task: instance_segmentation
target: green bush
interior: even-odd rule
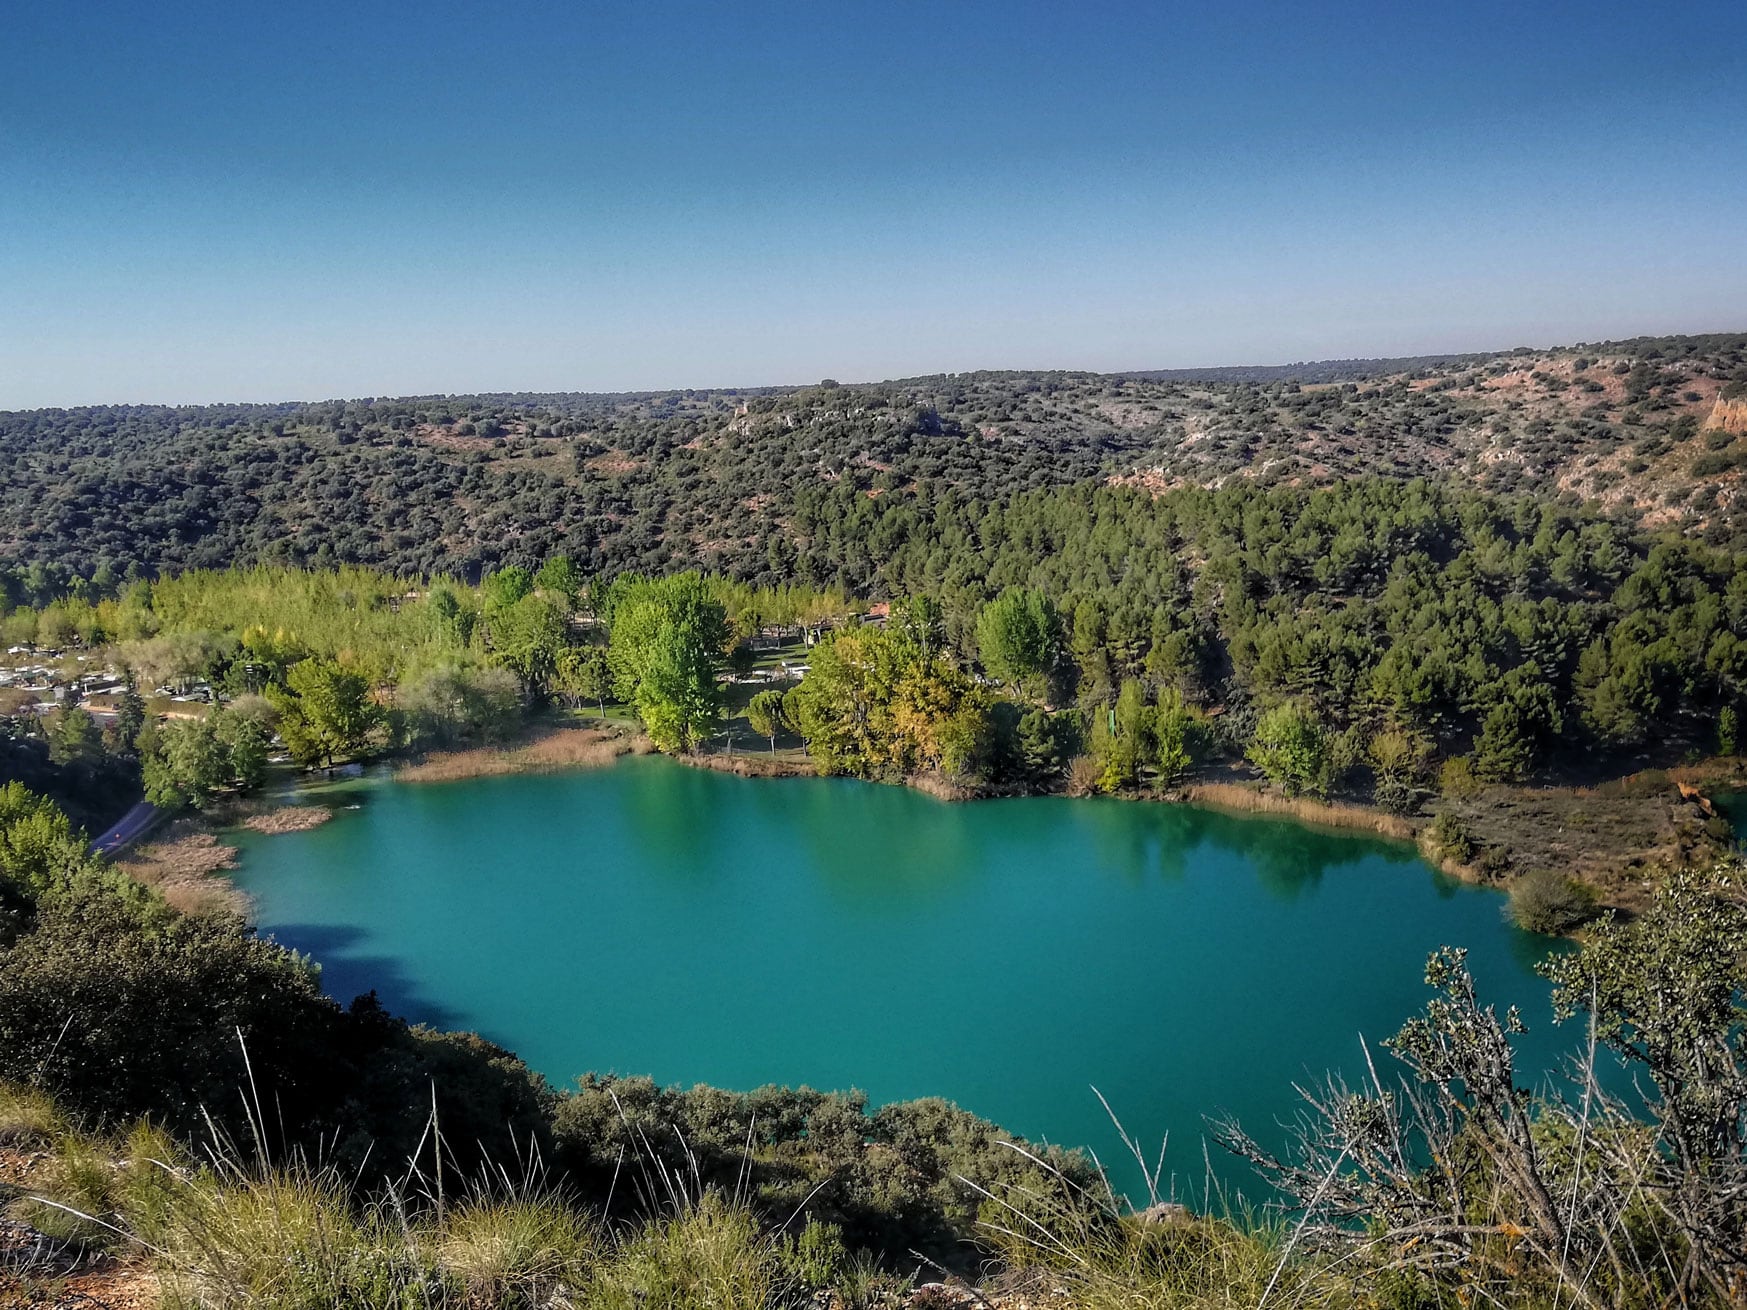
[[[1405,815],[1411,814],[1419,809],[1421,790],[1406,780],[1394,778],[1379,778],[1373,787],[1373,802],[1391,813]]]
[[[1508,850],[1495,846],[1488,846],[1481,850],[1475,863],[1479,870],[1490,879],[1501,879],[1507,874],[1512,864],[1511,856]]]
[[[1325,795],[1324,766],[1328,750],[1327,737],[1321,725],[1308,709],[1295,703],[1286,703],[1262,715],[1246,756],[1270,781],[1280,786],[1291,796],[1310,789]]]
[[[1477,844],[1461,821],[1450,811],[1441,811],[1434,819],[1431,830],[1432,840],[1436,851],[1441,856],[1461,864],[1467,864],[1473,860],[1478,850]]]
[[[1699,478],[1714,477],[1731,471],[1747,463],[1747,449],[1733,451],[1727,450],[1715,451],[1698,456],[1691,465],[1692,476]]]
[[[227,1116],[250,1078],[238,1031],[247,1043],[255,1075],[297,1111],[308,1105],[302,1090],[332,1067],[331,1045],[339,1009],[321,995],[314,967],[275,945],[252,938],[228,921],[178,916],[158,922],[102,888],[42,902],[35,927],[0,956],[0,1069],[37,1071],[43,1085],[66,1109],[82,1116],[114,1119],[150,1112],[176,1128],[198,1129],[206,1109]]]
[[[619,1078],[589,1075],[555,1108],[554,1129],[559,1161],[586,1192],[604,1195],[624,1169],[645,1165],[746,1197],[756,1213],[773,1223],[784,1223],[803,1206],[817,1220],[840,1227],[849,1245],[894,1251],[921,1250],[944,1261],[963,1261],[965,1239],[977,1233],[981,1189],[1000,1185],[1046,1195],[1061,1176],[1086,1184],[1093,1172],[1081,1156],[1054,1148],[1025,1146],[1055,1171],[1044,1170],[1004,1143],[1025,1143],[944,1100],[928,1099],[888,1105],[869,1115],[865,1096],[773,1087],[737,1094],[710,1087],[662,1088],[646,1077]],[[633,1190],[621,1184],[616,1195],[634,1204]]]
[[[1547,935],[1556,935],[1568,932],[1596,917],[1597,905],[1594,891],[1583,883],[1549,870],[1534,870],[1517,879],[1511,888],[1508,912],[1517,925],[1527,931]]]
[[[1446,759],[1440,767],[1438,775],[1438,789],[1441,794],[1452,799],[1466,799],[1479,793],[1484,785],[1475,775],[1472,762],[1468,757],[1459,756]]]

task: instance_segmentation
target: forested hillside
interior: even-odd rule
[[[1734,492],[1747,457],[1747,334],[1637,340],[1548,351],[1119,376],[1066,373],[967,373],[865,385],[624,395],[503,395],[180,408],[129,406],[0,414],[0,557],[43,566],[27,599],[49,599],[58,575],[148,573],[245,563],[369,563],[395,572],[452,573],[474,579],[494,568],[567,554],[589,575],[695,566],[767,585],[796,577],[861,585],[852,568],[839,576],[813,540],[820,497],[911,505],[920,513],[948,498],[1003,506],[1025,493],[1091,481],[1132,483],[1147,489],[1324,483],[1356,475],[1452,477],[1489,489],[1595,501],[1604,510],[1723,542],[1742,530]]]

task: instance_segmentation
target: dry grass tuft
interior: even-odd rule
[[[1154,1165],[1112,1114],[1116,1128],[1146,1177],[1149,1205],[1139,1211],[1120,1196],[1101,1167],[1099,1183],[1085,1188],[1016,1145],[1010,1147],[1057,1177],[1057,1186],[1041,1193],[1009,1186],[989,1190],[969,1184],[984,1197],[980,1223],[1006,1272],[1001,1281],[1021,1290],[1013,1304],[1049,1303],[1085,1310],[1334,1310],[1359,1304],[1353,1284],[1315,1255],[1296,1251],[1292,1233],[1280,1221],[1260,1221],[1248,1211],[1236,1210],[1210,1186],[1205,1214],[1162,1199],[1159,1181],[1164,1162],[1162,1150]]]
[[[428,1240],[437,1264],[463,1286],[471,1303],[486,1305],[545,1305],[583,1285],[602,1245],[601,1234],[585,1215],[557,1195],[525,1195],[503,1199],[481,1194],[449,1211]]]
[[[48,1096],[30,1087],[0,1083],[0,1147],[34,1145],[52,1140],[64,1130],[65,1125],[58,1111]]]
[[[632,1310],[656,1306],[703,1310],[750,1310],[782,1304],[792,1296],[792,1279],[784,1267],[781,1244],[761,1228],[749,1211],[710,1191],[674,1216],[652,1222],[621,1247],[610,1264],[601,1271],[589,1302],[601,1310]]]

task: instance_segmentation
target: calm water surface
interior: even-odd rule
[[[1113,1154],[1117,1144],[1093,1085],[1144,1140],[1169,1132],[1176,1173],[1200,1185],[1202,1116],[1233,1111],[1262,1136],[1296,1109],[1291,1083],[1334,1066],[1362,1073],[1361,1034],[1375,1044],[1424,1003],[1423,960],[1440,943],[1463,945],[1486,998],[1521,1005],[1532,1031],[1521,1047],[1527,1067],[1548,1070],[1577,1036],[1552,1027],[1546,988],[1531,967],[1553,944],[1505,923],[1502,896],[1449,882],[1399,844],[1179,806],[1041,798],[948,805],[909,790],[837,780],[748,781],[645,757],[597,772],[419,785],[366,782],[326,800],[355,806],[305,834],[245,835],[239,883],[256,898],[264,930],[321,960],[327,989],[342,1000],[372,988],[409,1018],[485,1033],[561,1085],[586,1070],[652,1074],[658,1081],[746,1088],[770,1082],[866,1091],[875,1102],[939,1094],[1025,1135]]]

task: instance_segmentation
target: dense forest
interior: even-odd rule
[[[827,580],[797,512],[804,497],[835,488],[924,507],[952,497],[1001,507],[1022,493],[1092,481],[1127,481],[1149,488],[1319,484],[1356,475],[1453,476],[1494,491],[1596,501],[1602,508],[1723,542],[1737,533],[1734,486],[1747,451],[1736,395],[1747,390],[1747,335],[1642,339],[1548,351],[1301,368],[1257,377],[1043,373],[960,374],[865,385],[659,394],[436,397],[184,408],[126,406],[0,414],[0,557],[42,566],[51,576],[136,575],[259,562],[326,566],[361,562],[399,573],[479,575],[564,553],[590,575],[694,566],[768,586],[796,577]]]
[[[1249,756],[1291,790],[1364,790],[1411,811],[1451,761],[1481,780],[1520,781],[1552,765],[1597,776],[1647,760],[1733,752],[1747,664],[1747,585],[1733,553],[1668,535],[1649,537],[1595,515],[1526,496],[1498,497],[1420,481],[1359,479],[1324,488],[1147,491],[1096,484],[1023,493],[1002,507],[947,495],[938,500],[868,498],[838,485],[799,495],[794,517],[830,585],[755,586],[703,579],[691,599],[632,574],[587,580],[567,556],[491,572],[479,586],[363,570],[194,572],[152,582],[94,579],[42,607],[20,606],[0,622],[9,641],[102,648],[152,688],[185,677],[274,702],[282,722],[297,725],[298,681],[344,664],[356,700],[398,710],[401,738],[467,735],[431,709],[464,685],[507,713],[552,696],[634,703],[663,748],[695,748],[717,731],[716,674],[769,625],[833,624],[785,720],[835,769],[878,777],[932,768],[993,781],[1059,781],[1073,755],[1115,749],[1110,733],[1152,740],[1115,778],[1182,774],[1191,750]],[[651,679],[648,647],[668,619],[688,627],[688,668]],[[651,688],[664,677],[703,699],[681,728],[658,728]],[[312,764],[354,752],[373,718],[364,715],[339,745],[286,740]],[[857,633],[858,596],[892,598],[890,621]],[[1302,749],[1288,768],[1259,739],[1289,727]],[[1177,729],[1122,727],[1172,705]],[[832,729],[838,712],[854,718],[856,741]],[[951,719],[956,746],[947,751],[936,728]]]

